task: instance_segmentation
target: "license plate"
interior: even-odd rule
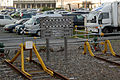
[[[16,32],[16,29],[13,29],[14,32]]]

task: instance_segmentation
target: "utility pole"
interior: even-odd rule
[[[61,10],[63,7],[63,0],[61,0]]]
[[[87,9],[87,0],[86,1],[86,11]]]
[[[34,1],[34,9],[35,7],[35,0]]]
[[[101,4],[101,0],[100,1],[100,6]]]
[[[64,7],[64,0],[61,0],[61,9],[65,8]]]
[[[54,8],[56,8],[56,2],[58,1],[54,0]]]
[[[18,8],[20,8],[20,0],[18,0]]]

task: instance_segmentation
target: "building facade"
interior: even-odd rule
[[[16,8],[40,8],[47,7],[52,8],[56,8],[56,0],[14,0],[13,2],[13,6]]]
[[[100,4],[101,6],[101,0],[72,0],[74,1],[68,0],[57,0],[57,7],[61,7],[69,9],[68,8],[70,7],[74,9],[77,8],[87,8],[85,7],[92,9],[99,6]],[[86,7],[86,5],[87,5],[87,6]]]
[[[12,7],[13,5],[13,0],[0,0],[0,8]]]

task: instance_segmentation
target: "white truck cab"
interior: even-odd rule
[[[106,3],[97,8],[93,9],[92,12],[90,12],[87,18],[87,21],[86,26],[88,27],[88,31],[97,32],[99,32],[99,28],[103,29],[102,30],[102,32],[107,33],[114,32],[112,31],[117,30],[118,31],[120,27],[119,24],[120,26],[120,2],[115,2],[111,3]],[[101,28],[100,26],[101,24]]]

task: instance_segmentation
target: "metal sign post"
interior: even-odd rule
[[[49,40],[50,39],[46,38],[46,53],[47,61],[49,61]]]
[[[44,30],[41,30],[41,38],[46,38],[46,44],[47,52],[46,53],[47,61],[49,61],[49,53],[50,55],[49,48],[49,39],[52,38],[64,38],[64,42],[65,54],[65,59],[67,59],[67,37],[73,36],[73,17],[46,17],[43,19],[42,17],[42,20],[40,22],[40,28]]]
[[[24,39],[25,28],[21,28],[22,31],[19,33],[22,34],[23,44],[25,40]]]
[[[65,56],[65,60],[67,60],[67,37],[64,37],[64,48]]]

